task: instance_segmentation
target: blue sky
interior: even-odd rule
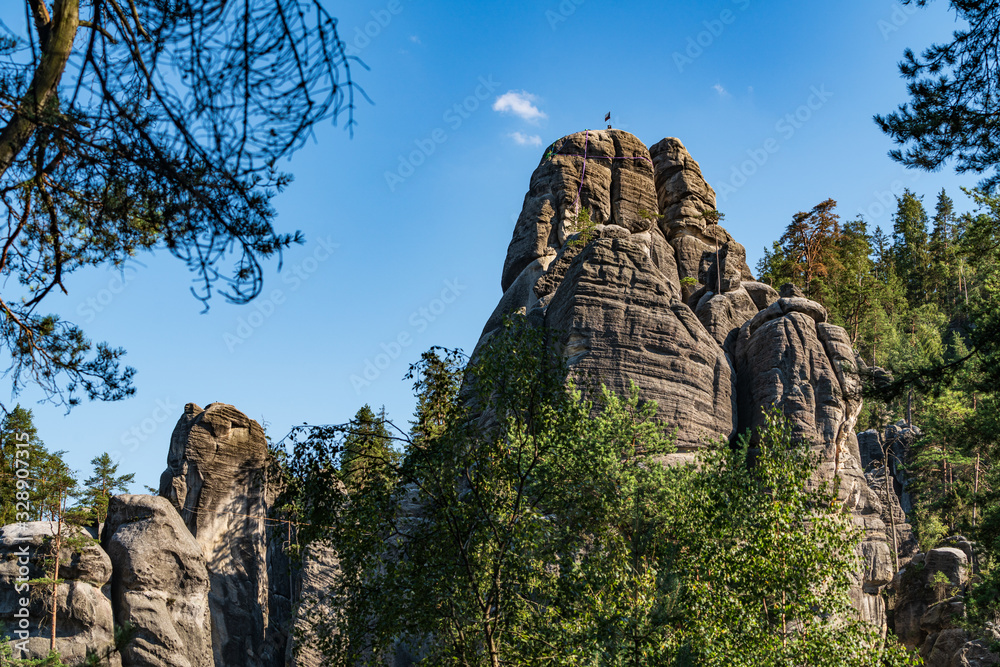
[[[40,396],[29,388],[17,400],[33,410],[40,435],[51,449],[65,449],[70,466],[87,473],[90,458],[109,450],[141,485],[156,486],[165,464],[170,433],[185,403],[229,402],[264,424],[277,440],[295,424],[344,422],[366,402],[403,424],[410,418],[414,402],[405,371],[432,344],[470,350],[500,297],[500,268],[532,172],[550,142],[573,132],[604,127],[604,113],[611,111],[613,124],[651,145],[667,135],[682,139],[717,192],[726,227],[747,248],[751,268],[796,212],[833,197],[844,219],[859,215],[890,231],[894,198],[905,186],[924,196],[929,209],[944,186],[962,211],[970,207],[958,187],[975,185],[977,178],[907,171],[887,158],[891,143],[872,123],[872,114],[892,111],[906,96],[896,65],[905,49],[947,39],[956,26],[943,0],[920,10],[881,0],[816,3],[750,0],[679,3],[585,0],[441,2],[368,1],[326,3],[344,38],[371,70],[355,69],[356,78],[375,104],[359,103],[353,140],[341,127],[324,126],[285,167],[296,179],[275,201],[279,231],[303,230],[307,243],[286,252],[283,270],[268,264],[264,292],[256,302],[239,308],[216,299],[206,315],[188,290],[192,276],[165,251],[141,257],[125,274],[99,270],[75,275],[69,294],[50,301],[51,310],[81,325],[92,338],[128,349],[127,363],[137,368],[137,395],[121,403],[84,403],[66,416],[61,408],[33,404]]]

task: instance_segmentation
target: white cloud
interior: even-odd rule
[[[419,45],[423,43],[422,42],[419,37],[419,36],[415,35],[411,35],[409,38],[411,42],[412,42]]]
[[[511,90],[498,97],[494,103],[492,108],[496,111],[503,113],[512,113],[527,121],[535,123],[548,116],[540,110],[532,103],[537,99],[535,95],[530,94],[525,91],[515,91]]]
[[[542,146],[542,142],[541,137],[537,135],[527,135],[521,132],[514,132],[509,135],[519,145]]]
[[[728,92],[721,84],[717,83],[713,87],[719,95],[721,97],[725,97],[730,96]]]

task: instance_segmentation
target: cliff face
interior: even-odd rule
[[[868,621],[885,626],[885,609],[877,590],[891,580],[894,570],[880,502],[866,480],[854,429],[862,404],[856,359],[845,331],[826,322],[826,310],[790,287],[783,294],[754,280],[745,260],[745,251],[709,212],[715,209],[715,192],[704,180],[700,168],[678,139],[668,137],[647,149],[636,137],[619,130],[577,132],[550,145],[532,177],[500,277],[504,294],[484,329],[481,341],[489,337],[504,315],[519,311],[551,330],[574,378],[594,378],[621,392],[634,380],[643,398],[658,402],[660,419],[678,428],[678,459],[689,460],[708,438],[728,438],[759,423],[764,408],[776,403],[791,420],[796,436],[810,439],[822,459],[816,482],[831,482],[837,477],[839,497],[866,535],[860,547],[863,565],[852,591],[855,605]],[[588,209],[593,229],[583,229],[578,212]]]

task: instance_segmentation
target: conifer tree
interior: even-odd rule
[[[825,288],[824,279],[831,270],[835,270],[837,262],[834,246],[840,234],[839,216],[835,212],[836,200],[828,199],[813,207],[809,212],[799,212],[794,215],[780,241],[785,256],[790,263],[794,280],[810,298],[818,298],[823,295]]]
[[[893,219],[892,249],[894,265],[898,274],[905,284],[907,297],[911,304],[924,303],[926,298],[929,265],[927,224],[928,220],[926,212],[919,197],[906,188],[902,195],[897,198],[897,210]]]
[[[93,475],[84,481],[85,489],[81,495],[83,500],[96,520],[102,524],[106,518],[108,506],[110,499],[116,492],[126,492],[134,479],[134,473],[117,476],[119,464],[114,462],[106,451],[90,461],[93,468]]]
[[[392,448],[391,436],[386,428],[386,421],[384,409],[377,417],[369,406],[365,405],[356,414],[350,423],[342,445],[343,449],[340,461],[340,478],[349,491],[360,490],[375,478],[380,483],[391,483],[391,478],[386,477],[386,473],[399,463],[400,453]]]

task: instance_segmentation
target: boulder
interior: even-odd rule
[[[267,566],[267,533],[265,519],[268,510],[267,487],[268,452],[265,435],[260,425],[229,404],[213,403],[204,408],[188,403],[172,434],[167,469],[161,477],[160,492],[178,511],[204,553],[210,584],[210,606],[213,650],[216,667],[255,667],[280,663],[284,656],[284,646],[277,656],[266,635],[270,627],[279,628],[281,623],[271,623],[269,617]]]
[[[986,642],[979,640],[974,641],[969,641],[962,645],[951,657],[947,667],[992,667],[1000,664],[1000,656],[990,650]]]
[[[212,636],[209,612],[209,580],[202,548],[193,537],[176,511],[165,498],[145,495],[122,495],[110,500],[102,541],[114,567],[114,576],[111,588],[118,625],[130,624],[134,629],[134,636],[122,649],[123,664],[127,667],[213,667]]]
[[[968,634],[964,629],[956,628],[950,628],[934,634],[928,641],[929,645],[925,645],[920,652],[925,661],[925,667],[948,667],[952,655],[958,652],[969,639]]]
[[[779,299],[779,294],[774,288],[767,284],[753,281],[743,281],[742,286],[747,292],[753,301],[758,310],[763,310]]]
[[[107,584],[112,574],[111,561],[87,530],[62,524],[62,535],[72,543],[60,549],[59,578],[66,580],[56,589],[56,649],[69,664],[81,663],[89,655],[96,655],[113,665],[121,664],[114,642],[114,618]],[[19,621],[23,601],[27,601],[29,637],[19,645],[27,652],[15,650],[15,658],[43,658],[49,654],[51,630],[51,588],[33,585],[21,591],[16,590],[27,579],[47,577],[44,561],[54,553],[53,540],[59,528],[56,522],[40,521],[10,524],[0,530],[0,633],[18,639]]]
[[[694,312],[709,333],[719,345],[723,345],[729,337],[743,325],[757,314],[758,310],[746,290],[741,287],[737,289],[720,294],[706,292],[697,303]]]
[[[923,654],[930,656],[937,640],[936,634],[954,627],[964,613],[964,601],[961,596],[969,580],[968,561],[965,552],[951,546],[931,550],[925,554],[918,554],[894,576],[891,586],[895,599],[893,618],[894,631],[901,642],[910,648],[920,647]]]

